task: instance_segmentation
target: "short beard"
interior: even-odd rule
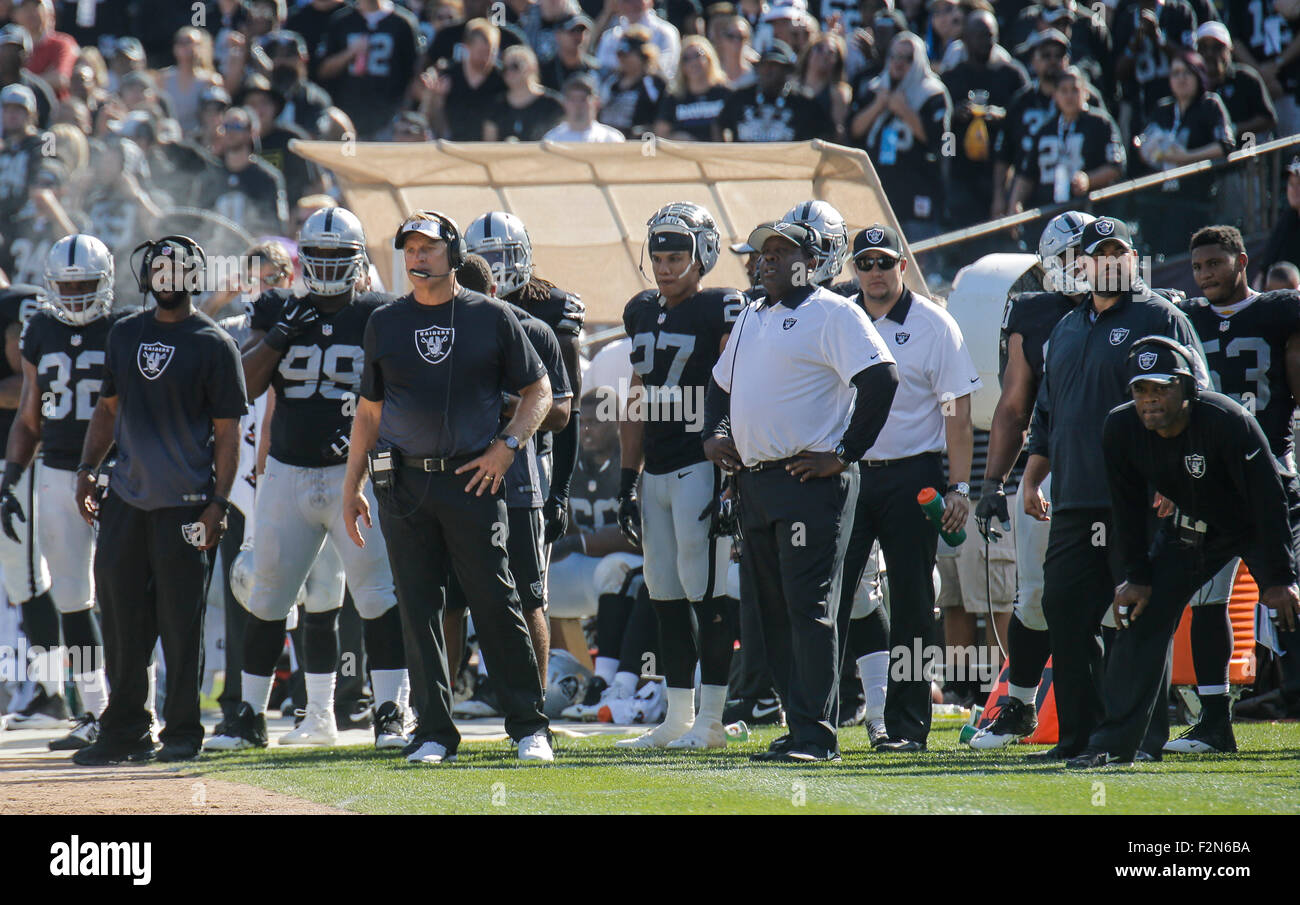
[[[166,293],[166,294],[155,292],[154,295],[158,307],[164,310],[174,310],[183,305],[188,297],[186,293]]]

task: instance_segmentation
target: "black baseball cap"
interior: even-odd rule
[[[291,49],[300,56],[307,56],[307,46],[306,41],[302,35],[294,31],[282,29],[270,32],[262,37],[258,43],[268,54],[273,55],[282,50]]]
[[[777,63],[793,67],[797,64],[797,56],[789,44],[778,39],[774,39],[762,53],[759,62],[764,63]]]
[[[1090,255],[1104,242],[1108,240],[1115,240],[1121,243],[1127,250],[1134,250],[1130,231],[1128,225],[1124,221],[1109,217],[1100,217],[1087,225],[1082,232],[1081,245],[1084,253]]]
[[[570,17],[561,24],[560,30],[567,31],[571,31],[580,28],[590,30],[594,27],[592,20],[584,14],[578,14]]]
[[[1056,28],[1050,28],[1032,33],[1027,40],[1015,48],[1015,54],[1022,55],[1028,53],[1045,44],[1057,44],[1068,52],[1070,47],[1069,40],[1063,32]]]
[[[774,236],[782,238],[796,246],[803,247],[815,238],[815,233],[805,226],[787,221],[776,221],[762,224],[752,230],[745,243],[755,250],[761,250],[765,241]]]
[[[1194,377],[1187,364],[1172,348],[1162,342],[1148,342],[1139,339],[1134,345],[1129,361],[1129,387],[1140,381],[1149,381],[1161,384],[1172,384],[1185,377]]]
[[[853,255],[855,259],[860,255],[869,251],[880,251],[900,259],[904,253],[899,235],[893,228],[879,223],[875,223],[858,232],[854,238],[853,249]]]

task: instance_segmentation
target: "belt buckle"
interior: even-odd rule
[[[445,471],[445,459],[433,458],[428,458],[423,461],[423,470],[427,473]]]

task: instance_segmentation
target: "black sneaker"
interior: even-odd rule
[[[266,719],[264,714],[254,714],[250,704],[243,702],[234,716],[223,723],[215,734],[207,739],[203,745],[204,750],[213,751],[239,750],[254,747],[265,748],[268,744]]]
[[[335,707],[336,726],[338,730],[355,729],[368,729],[375,725],[370,705],[364,701],[359,700],[341,707]]]
[[[841,755],[837,752],[814,746],[795,746],[791,745],[780,750],[771,750],[750,756],[750,761],[773,763],[836,763],[842,760]]]
[[[1216,725],[1208,725],[1202,722],[1191,727],[1175,739],[1168,741],[1163,747],[1163,752],[1174,753],[1215,754],[1230,754],[1238,751],[1231,723],[1223,723]]]
[[[455,705],[452,713],[453,717],[464,719],[475,719],[496,717],[501,715],[501,707],[498,702],[489,677],[483,676],[477,684],[473,696]]]
[[[866,705],[864,703],[859,705],[853,713],[842,718],[839,723],[839,728],[849,728],[861,725],[865,722],[866,716]]]
[[[866,721],[867,738],[870,746],[873,750],[878,749],[884,744],[890,740],[885,724],[884,720],[880,718],[874,718]]]
[[[1068,759],[1065,763],[1066,767],[1072,769],[1097,769],[1114,765],[1121,765],[1125,766],[1132,765],[1133,758],[1125,759],[1111,754],[1101,749],[1090,746],[1077,756]]]
[[[407,725],[407,716],[401,707],[392,701],[387,701],[379,706],[374,718],[375,746],[376,750],[405,749],[409,742],[409,731]]]
[[[1069,759],[1074,756],[1063,750],[1058,746],[1055,745],[1048,749],[1032,752],[1026,755],[1026,759],[1032,762],[1049,762],[1064,761]]]
[[[200,753],[200,747],[197,742],[187,741],[170,741],[163,744],[162,748],[156,753],[156,759],[161,762],[173,762],[194,760],[198,758]]]
[[[64,698],[60,695],[49,695],[42,685],[28,704],[19,711],[7,715],[6,724],[9,729],[49,729],[65,727],[71,720]]]
[[[722,721],[726,726],[743,720],[748,726],[767,725],[783,725],[783,720],[779,698],[744,698],[728,702],[724,710]]]
[[[141,763],[153,760],[155,756],[155,745],[151,738],[141,739],[132,744],[125,744],[108,741],[101,737],[95,742],[74,752],[71,759],[74,763],[83,766],[106,766],[127,763]]]
[[[1012,744],[1034,732],[1039,724],[1035,705],[1010,697],[990,725],[979,731],[971,738],[970,746],[978,750],[1001,748]]]
[[[899,737],[891,737],[876,746],[876,750],[892,753],[914,753],[925,752],[927,748],[927,742]]]
[[[88,712],[79,718],[73,730],[66,735],[58,739],[51,740],[48,746],[50,751],[71,750],[77,750],[87,747],[92,744],[98,739],[99,733],[98,721],[94,715]]]

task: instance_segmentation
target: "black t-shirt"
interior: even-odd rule
[[[83,326],[76,327],[63,323],[48,309],[36,312],[26,324],[21,339],[22,357],[36,367],[38,392],[41,400],[41,454],[44,464],[69,471],[79,464],[86,431],[100,392],[109,330],[120,319],[134,313],[136,309],[114,311]]]
[[[617,73],[604,82],[601,89],[602,102],[598,121],[622,131],[627,138],[636,138],[645,131],[652,130],[666,87],[665,81],[660,76],[648,75],[628,85],[622,84]]]
[[[451,86],[444,105],[450,133],[446,137],[454,141],[483,141],[483,123],[504,100],[506,85],[499,69],[495,67],[477,87],[471,86],[465,76],[463,66],[455,65],[448,73]]]
[[[1261,116],[1276,118],[1275,106],[1257,71],[1251,67],[1243,64],[1229,64],[1224,83],[1216,89],[1227,109],[1234,128],[1239,132],[1241,124]]]
[[[942,80],[947,88],[953,107],[952,128],[957,138],[953,166],[953,179],[981,180],[984,191],[991,191],[990,175],[995,158],[995,148],[1003,130],[1003,122],[985,119],[989,137],[988,156],[984,161],[972,161],[967,157],[964,136],[974,117],[960,115],[959,111],[969,100],[970,91],[981,90],[988,92],[990,105],[1007,108],[1019,92],[1028,85],[1028,77],[1019,63],[994,63],[981,67],[965,60],[943,74]]]
[[[1259,66],[1276,61],[1293,40],[1293,27],[1274,7],[1272,0],[1224,0],[1225,22],[1235,42],[1241,42]],[[1294,91],[1300,83],[1300,61],[1293,61],[1278,71],[1278,78],[1285,90]]]
[[[276,406],[272,417],[270,455],[284,464],[302,467],[322,467],[345,462],[330,449],[341,433],[350,431],[362,374],[364,329],[373,311],[393,300],[391,295],[365,292],[334,314],[321,313],[317,321],[288,344],[270,381],[276,395]],[[254,303],[250,329],[267,332],[273,327],[293,294],[285,289],[265,292]]]
[[[722,337],[728,334],[745,303],[743,295],[736,289],[705,289],[674,307],[667,308],[656,290],[646,290],[633,297],[624,309],[623,325],[633,344],[629,353],[633,368],[647,389],[643,407],[645,472],[659,475],[704,461],[702,427],[702,404],[713,370],[720,354]],[[630,401],[628,417],[632,417],[634,403]]]
[[[113,491],[125,502],[140,509],[151,510],[200,503],[208,499],[213,487],[213,419],[238,419],[246,413],[246,389],[240,355],[231,337],[207,316],[198,312],[180,323],[160,323],[150,308],[118,320],[109,333],[100,395],[119,399],[114,439],[117,445],[117,460],[109,480]]]
[[[540,80],[544,86],[554,91],[560,91],[569,77],[576,74],[598,71],[599,67],[594,57],[585,54],[580,57],[578,64],[571,68],[562,62],[558,55],[551,60],[540,64]]]
[[[724,131],[730,131],[735,142],[773,142],[804,141],[817,138],[830,139],[834,137],[834,125],[822,107],[798,93],[788,90],[774,99],[762,94],[757,85],[731,93],[719,117],[719,127]]]
[[[332,98],[323,88],[313,82],[304,81],[296,84],[287,94],[285,110],[293,124],[309,136],[316,134],[320,116],[333,104]]]
[[[1235,399],[1255,415],[1268,439],[1273,455],[1285,462],[1293,449],[1292,419],[1296,404],[1291,392],[1286,369],[1286,351],[1288,339],[1300,331],[1300,294],[1292,290],[1280,290],[1259,294],[1246,307],[1228,306],[1234,313],[1226,317],[1216,313],[1205,298],[1187,299],[1178,305],[1187,314],[1201,340],[1214,389]]]
[[[497,129],[497,140],[504,141],[512,138],[520,141],[540,141],[545,134],[563,119],[564,111],[560,98],[551,91],[539,95],[523,109],[513,108],[505,99],[503,95],[488,117]]]
[[[308,49],[310,75],[315,80],[320,61],[326,56],[326,38],[330,21],[341,7],[337,7],[322,11],[315,8],[309,3],[300,7],[288,15],[283,29],[295,32],[302,36]]]
[[[547,372],[514,314],[504,304],[462,288],[450,303],[434,306],[420,305],[409,294],[375,312],[366,327],[364,343],[365,358],[361,394],[367,399],[384,403],[379,428],[379,445],[394,448],[407,457],[458,457],[482,452],[497,435],[502,407],[501,391],[516,393],[539,380]]]
[[[446,67],[448,71],[460,65],[466,51],[463,42],[465,23],[458,23],[439,30],[427,50],[427,66]],[[516,25],[511,23],[499,24],[500,34],[499,58],[509,47],[528,44],[522,30]]]
[[[277,125],[271,132],[261,138],[260,158],[280,172],[285,182],[286,198],[296,200],[304,196],[307,184],[314,178],[313,165],[289,150],[289,142],[294,139],[306,140],[310,137],[298,126],[286,127]]]
[[[335,103],[349,115],[357,129],[359,138],[368,138],[386,127],[405,103],[407,88],[414,77],[421,57],[423,37],[415,18],[404,7],[396,6],[372,28],[364,15],[351,7],[340,8],[327,23],[324,57],[329,57],[360,41],[365,41],[368,49],[360,64],[354,61],[342,75],[322,85],[329,92]]]
[[[1172,97],[1162,99],[1151,118],[1152,123],[1172,134],[1183,148],[1193,150],[1217,141],[1227,154],[1235,147],[1235,135],[1228,113],[1219,95],[1208,91],[1192,102],[1185,114],[1181,113]],[[1160,186],[1162,191],[1199,195],[1210,192],[1213,185],[1213,175],[1204,174],[1168,180]]]
[[[30,191],[36,181],[37,174],[44,160],[42,149],[45,143],[40,134],[34,134],[13,142],[6,141],[0,151],[0,233],[8,233],[12,227],[12,222],[26,202]]]
[[[998,159],[1013,167],[1017,165],[1024,154],[1032,149],[1032,138],[1041,127],[1056,111],[1052,96],[1043,94],[1038,83],[1034,82],[1023,88],[1012,100],[1007,109],[1007,116],[994,141],[994,153]],[[1089,107],[1100,110],[1105,109],[1101,96],[1093,85],[1087,87]]]
[[[595,462],[584,450],[579,452],[573,473],[570,492],[570,514],[573,525],[584,532],[591,532],[616,524],[619,505],[618,500],[620,485],[620,464],[618,448],[608,457]]]
[[[704,94],[685,93],[680,95],[664,94],[657,118],[668,123],[672,132],[684,132],[696,141],[711,141],[713,124],[718,120],[732,91],[724,85],[710,87]]]
[[[549,490],[538,466],[538,443],[541,438],[550,436],[548,432],[537,432],[515,457],[505,476],[506,499],[508,508],[540,508]],[[518,320],[525,334],[544,365],[552,387],[552,398],[559,401],[573,396],[562,357],[559,343],[553,330],[538,318],[519,306],[506,302]],[[503,416],[501,427],[503,431],[508,422]]]
[[[881,179],[892,208],[900,219],[931,221],[939,219],[944,209],[944,194],[939,159],[944,134],[950,130],[951,104],[947,92],[935,92],[923,102],[917,114],[925,128],[924,140],[918,138],[902,120],[888,111],[882,113],[864,138],[864,144]],[[875,101],[876,93],[868,87],[854,107],[853,114],[870,106]]]
[[[1140,113],[1150,114],[1161,99],[1170,95],[1169,77],[1169,55],[1153,41],[1145,37],[1140,39],[1135,54],[1129,47],[1131,39],[1141,28],[1142,0],[1123,0],[1115,12],[1112,24],[1114,40],[1114,51],[1117,56],[1130,55],[1134,57],[1134,73],[1124,89],[1126,95],[1140,103]],[[1186,0],[1162,0],[1156,11],[1158,26],[1168,47],[1194,49],[1194,34],[1198,25],[1196,13]]]
[[[16,283],[0,290],[0,340],[4,339],[12,325],[25,325],[41,306],[40,298],[44,291],[36,285]],[[0,407],[0,432],[6,438],[14,420],[16,409]],[[16,373],[10,366],[7,356],[0,353],[0,379],[11,377]]]
[[[578,295],[535,279],[506,297],[507,301],[522,308],[533,316],[538,318],[552,330],[562,347],[576,343],[580,338],[585,320],[585,305]],[[552,435],[544,432],[537,441],[539,455],[548,455],[552,448]],[[572,390],[577,384],[580,374],[568,373],[568,382]]]
[[[202,206],[231,220],[253,235],[266,234],[282,235],[288,220],[287,192],[284,177],[274,166],[254,156],[247,167],[237,173],[225,167],[210,175],[202,195]]]
[[[1081,111],[1073,123],[1066,123],[1058,113],[1053,114],[1032,138],[1030,149],[1022,156],[1017,173],[1031,182],[1034,187],[1028,206],[1038,206],[1054,203],[1058,165],[1063,171],[1063,180],[1066,185],[1076,172],[1093,170],[1106,164],[1114,164],[1123,169],[1126,159],[1123,141],[1117,125],[1109,115],[1089,108]]]
[[[1060,292],[1028,292],[1015,295],[1009,301],[1000,336],[999,380],[1001,381],[1006,369],[1009,343],[1012,334],[1021,334],[1024,357],[1034,376],[1035,385],[1041,383],[1044,365],[1045,348],[1052,330],[1056,323],[1078,303],[1074,300]]]

